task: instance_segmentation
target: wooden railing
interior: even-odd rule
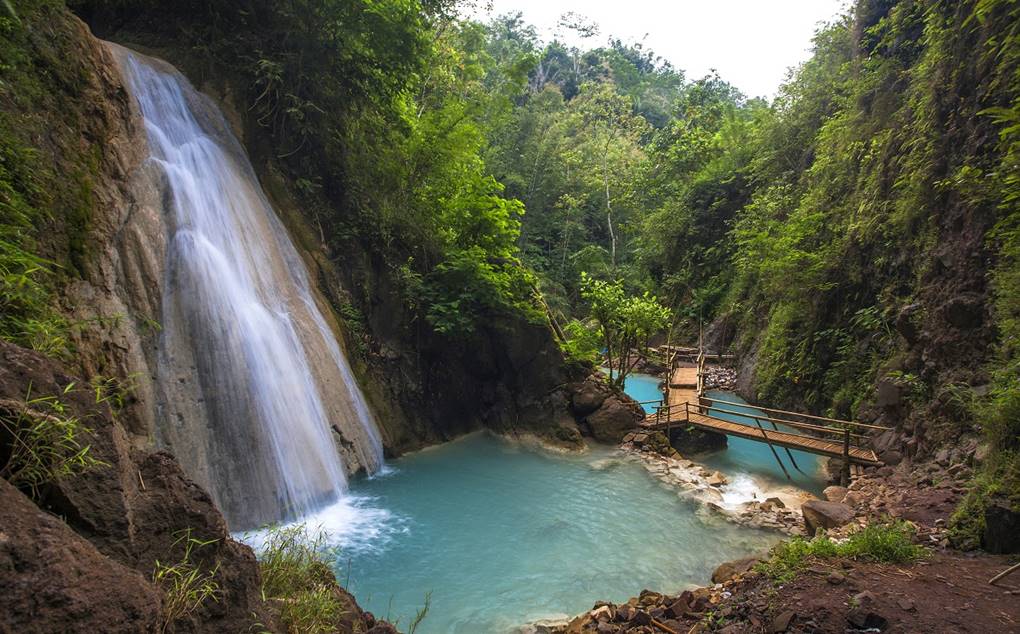
[[[752,421],[761,433],[761,438],[770,448],[777,462],[787,478],[791,478],[763,423],[770,425],[773,432],[792,435],[779,429],[778,424],[807,432],[799,435],[806,440],[812,437],[829,437],[831,441],[842,444],[842,467],[841,480],[846,486],[850,476],[850,448],[868,450],[873,440],[868,435],[857,433],[856,429],[888,430],[888,427],[757,406],[749,404],[701,396],[698,403],[687,402],[670,405],[661,401],[647,401],[642,404],[658,403],[655,412],[656,425],[666,424],[668,435],[674,423],[690,422],[691,412],[718,419],[715,414],[726,414]],[[789,447],[782,446],[792,466],[803,474]],[[749,408],[765,413],[765,416],[732,408]],[[789,417],[796,417],[815,422],[792,421]],[[786,416],[782,418],[769,415],[770,412]],[[699,393],[702,384],[699,372]]]

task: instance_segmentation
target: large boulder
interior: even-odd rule
[[[571,408],[576,417],[583,418],[599,409],[611,392],[607,386],[595,377],[591,377],[573,387],[571,395]]]
[[[985,511],[985,527],[982,537],[982,547],[988,552],[1001,554],[1020,553],[1020,513],[1004,504],[992,504]]]
[[[818,529],[828,530],[846,525],[853,520],[855,514],[851,507],[843,503],[819,500],[809,500],[802,505],[801,510],[804,518],[807,535],[815,535]]]
[[[739,574],[743,574],[751,570],[760,561],[760,557],[752,556],[720,564],[713,573],[711,579],[712,583],[722,583],[730,579]]]
[[[825,499],[831,502],[842,502],[848,491],[847,487],[833,485],[833,486],[826,487],[823,491],[823,495]]]
[[[606,398],[600,407],[586,418],[587,427],[592,437],[596,440],[609,443],[617,443],[643,419],[644,414],[639,405],[631,399],[619,396],[611,396]]]
[[[57,518],[42,511],[28,498],[4,480],[0,479],[0,618],[0,633],[82,632],[141,633],[158,631],[161,615],[161,593],[144,575],[107,557]]]

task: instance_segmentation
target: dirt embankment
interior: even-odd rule
[[[647,591],[623,604],[596,603],[592,610],[575,618],[569,625],[548,629],[561,633],[691,634],[701,632],[718,632],[727,634],[884,632],[911,633],[971,632],[982,634],[1020,632],[1020,588],[1007,582],[992,587],[987,581],[1004,569],[1010,561],[1000,556],[969,556],[951,552],[941,552],[912,565],[878,564],[844,559],[817,561],[792,581],[781,585],[753,570],[743,571],[710,587],[668,595]]]

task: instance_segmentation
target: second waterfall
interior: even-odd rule
[[[234,531],[299,516],[334,500],[345,490],[347,474],[361,467],[371,473],[382,465],[382,445],[375,421],[313,293],[304,264],[262,190],[248,158],[217,107],[169,65],[113,45],[130,90],[139,106],[151,152],[150,169],[162,182],[166,251],[157,370],[159,443],[170,448],[191,475],[209,490]]]

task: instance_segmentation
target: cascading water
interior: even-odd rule
[[[304,265],[262,190],[247,157],[219,109],[167,64],[113,45],[129,89],[138,102],[151,151],[150,161],[161,168],[167,248],[160,341],[156,377],[160,394],[158,439],[172,450],[191,475],[209,490],[234,530],[303,515],[335,499],[346,487],[346,474],[360,466],[371,472],[382,465],[382,445],[376,424],[329,325],[316,304]]]

